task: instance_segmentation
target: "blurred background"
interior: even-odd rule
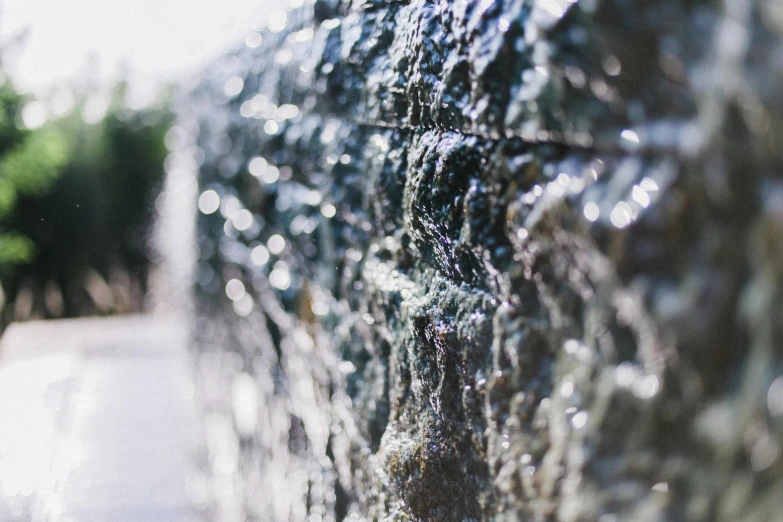
[[[205,503],[199,475],[183,471],[191,465],[190,442],[203,440],[186,419],[195,394],[187,360],[187,326],[164,313],[145,314],[167,308],[155,290],[163,285],[162,255],[152,239],[169,242],[176,256],[187,250],[188,236],[176,220],[170,221],[175,229],[163,240],[156,228],[157,215],[173,204],[165,197],[164,176],[176,168],[184,131],[172,125],[175,94],[197,81],[204,66],[245,42],[254,24],[263,23],[264,7],[274,3],[251,0],[0,0],[0,421],[0,521],[63,520],[193,520],[191,507]],[[171,190],[186,207],[191,193],[176,175],[168,175]],[[178,208],[185,222],[196,212]],[[75,322],[50,320],[82,317]]]
[[[167,135],[170,141],[172,86],[193,78],[204,65],[244,39],[253,21],[263,16],[257,0],[197,0],[160,2],[156,0],[6,0],[0,3],[0,287],[0,322],[132,312],[144,311],[150,281],[156,277],[155,256],[149,246],[152,219],[163,179]]]

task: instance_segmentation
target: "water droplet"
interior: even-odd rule
[[[632,197],[634,201],[635,201],[644,208],[648,207],[650,204],[650,198],[647,192],[639,185],[635,185],[632,189]]]
[[[556,182],[551,182],[547,184],[547,192],[555,197],[559,197],[563,196],[564,192],[565,192],[563,187],[560,183]]]
[[[266,168],[261,177],[262,181],[267,184],[272,184],[278,181],[280,177],[280,171],[277,167],[273,166],[268,166],[270,167]]]
[[[268,162],[262,157],[255,157],[249,162],[248,169],[252,176],[259,177],[264,173],[268,166]]]
[[[621,229],[626,227],[632,222],[632,210],[629,204],[623,201],[618,202],[610,214],[610,220],[614,226]]]
[[[245,286],[240,280],[236,279],[232,279],[227,282],[225,288],[225,292],[228,298],[233,301],[237,301],[243,297],[246,293]]]
[[[275,55],[275,62],[281,65],[288,64],[293,58],[293,50],[286,48],[279,50]]]
[[[245,43],[247,47],[252,48],[256,48],[262,43],[263,39],[260,34],[256,32],[251,32],[246,38]]]
[[[311,303],[311,309],[314,315],[321,317],[327,315],[329,311],[329,307],[324,301],[318,300],[313,300]]]
[[[293,119],[297,117],[299,113],[299,109],[296,105],[290,104],[282,104],[276,111],[276,118],[283,120],[288,120]]]
[[[627,141],[635,144],[639,144],[640,140],[638,134],[632,130],[626,129],[621,132],[621,138]]]
[[[310,26],[290,35],[287,39],[289,41],[292,43],[302,43],[307,42],[313,39],[314,31]]]
[[[477,14],[480,16],[490,7],[494,4],[494,0],[481,0],[481,1],[478,6],[477,10]]]
[[[634,382],[635,374],[636,373],[632,364],[627,362],[624,362],[617,366],[615,370],[615,381],[618,386],[626,388],[630,386]]]
[[[232,196],[228,196],[222,199],[220,206],[220,210],[223,217],[227,219],[233,219],[237,212],[243,208],[240,202],[236,197]]]
[[[218,209],[220,205],[220,198],[216,191],[212,190],[207,190],[201,194],[198,200],[198,208],[203,214],[208,215],[215,213]]]
[[[328,29],[334,29],[340,26],[341,22],[340,19],[335,18],[333,19],[328,19],[322,22],[322,26]]]
[[[243,209],[238,211],[232,220],[232,223],[235,228],[240,231],[245,231],[252,227],[254,222],[254,218],[251,212],[247,209]]]
[[[669,487],[667,482],[661,482],[654,485],[653,485],[651,489],[652,491],[661,492],[665,493],[669,491]]]
[[[641,188],[647,192],[655,192],[659,190],[658,184],[655,181],[648,177],[644,177],[641,181],[639,185]]]
[[[40,101],[34,101],[26,104],[22,111],[22,120],[25,127],[29,129],[36,129],[42,127],[46,122],[48,117],[46,105]]]
[[[340,372],[344,374],[348,374],[352,373],[356,371],[356,367],[355,366],[352,362],[348,361],[342,361],[338,364],[338,368]]]
[[[658,378],[654,375],[648,375],[634,382],[634,392],[636,396],[642,399],[650,399],[658,393],[660,385]]]
[[[284,30],[286,26],[288,21],[288,17],[286,11],[281,9],[277,9],[270,13],[267,22],[267,28],[273,33],[278,33]]]
[[[252,101],[244,101],[240,106],[240,115],[244,118],[251,118],[255,113],[253,109]]]
[[[263,266],[268,262],[270,258],[270,254],[267,248],[262,245],[257,245],[251,252],[251,261],[254,265],[259,266]]]
[[[563,17],[568,9],[575,0],[536,0],[536,6],[556,21],[557,20]]]
[[[577,194],[581,192],[584,188],[584,182],[581,178],[575,177],[571,179],[569,185],[569,189],[572,193]]]
[[[570,339],[564,342],[564,349],[567,353],[572,355],[576,353],[580,347],[580,342],[574,339]]]
[[[767,397],[767,405],[770,412],[773,416],[778,416],[783,415],[783,376],[780,376],[773,381],[768,390]]]
[[[276,234],[271,236],[267,242],[267,247],[269,251],[273,254],[277,255],[283,252],[284,248],[285,250],[286,243],[285,239],[279,234]]]
[[[241,316],[245,316],[249,315],[253,308],[254,303],[252,298],[249,294],[245,293],[242,297],[237,300],[233,301],[233,308],[236,313]]]
[[[580,429],[587,425],[588,418],[588,414],[585,412],[579,412],[574,415],[571,420],[572,426],[576,429]]]
[[[233,415],[236,427],[239,434],[245,437],[250,437],[254,434],[257,424],[259,409],[259,404],[257,387],[255,381],[251,375],[244,372],[240,372],[233,378],[231,389]],[[250,301],[250,307],[252,310],[252,298]],[[237,307],[235,302],[235,312]]]
[[[620,61],[617,57],[613,55],[609,55],[603,62],[603,68],[607,75],[612,76],[618,76],[622,70],[622,66]]]
[[[224,91],[227,96],[232,97],[236,96],[240,93],[244,87],[244,83],[243,79],[237,76],[233,76],[227,80],[224,86]]]
[[[773,465],[778,458],[779,452],[779,447],[776,439],[767,433],[756,441],[751,450],[750,454],[751,466],[755,472],[763,471]]]
[[[277,133],[279,130],[279,126],[277,122],[273,120],[268,120],[264,125],[264,132],[269,135],[273,135]]]
[[[598,219],[600,214],[600,210],[598,206],[595,202],[588,202],[585,206],[583,211],[585,218],[592,222],[594,222]]]
[[[269,283],[274,287],[280,290],[285,290],[289,288],[291,283],[290,273],[287,269],[283,268],[275,268],[269,275]]]

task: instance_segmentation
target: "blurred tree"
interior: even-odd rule
[[[150,265],[147,248],[157,190],[162,181],[166,154],[165,137],[171,119],[166,103],[147,110],[131,110],[126,107],[127,81],[118,82],[113,90],[107,113],[102,117],[94,111],[98,82],[88,73],[82,76],[82,87],[76,89],[77,106],[64,116],[46,122],[46,102],[30,100],[17,91],[5,74],[0,61],[0,326],[8,320],[136,311],[142,307]],[[24,45],[24,34],[3,45],[2,56]]]
[[[6,276],[17,264],[31,261],[35,251],[34,243],[30,238],[18,232],[13,221],[10,217],[19,197],[39,195],[51,185],[67,159],[68,151],[67,143],[58,129],[49,129],[34,131],[24,128],[21,123],[21,113],[25,102],[24,97],[17,93],[8,79],[3,79],[0,88],[0,276]]]
[[[105,116],[96,123],[86,123],[81,115],[85,105],[84,99],[71,114],[46,126],[47,132],[55,132],[68,137],[67,158],[60,166],[55,180],[47,191],[27,192],[21,196],[10,218],[18,230],[35,246],[36,256],[15,269],[9,285],[11,296],[21,295],[32,302],[13,312],[14,318],[75,316],[88,314],[139,311],[143,304],[150,264],[147,246],[153,215],[155,198],[163,176],[163,165],[167,152],[164,139],[170,123],[169,112],[164,106],[135,112],[124,107],[125,85],[120,83],[115,90],[114,100]]]

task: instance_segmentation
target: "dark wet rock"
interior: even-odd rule
[[[202,313],[217,319],[200,323],[202,376],[231,385],[234,392],[212,396],[214,411],[232,411],[238,439],[238,467],[232,472],[245,516],[255,520],[560,520],[564,521],[773,520],[782,512],[783,318],[783,182],[781,178],[781,13],[774,3],[653,0],[642,5],[620,0],[318,1],[268,15],[268,28],[209,69],[187,99],[180,123],[197,137],[201,199],[197,277]]]

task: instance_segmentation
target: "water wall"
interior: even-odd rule
[[[199,395],[207,411],[202,494],[204,510],[223,520],[292,521],[395,520],[436,521],[769,521],[783,513],[783,183],[783,43],[783,3],[746,0],[412,0],[294,0],[290,8],[273,10],[242,47],[212,65],[181,103],[179,126],[192,137],[199,182],[196,283]]]

